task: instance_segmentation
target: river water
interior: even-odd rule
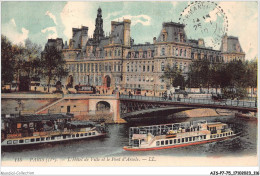
[[[194,156],[192,157],[201,156],[216,156],[220,157],[233,156],[256,156],[257,152],[257,122],[253,121],[246,121],[242,119],[236,119],[232,116],[224,116],[222,117],[208,117],[187,119],[184,121],[200,120],[204,119],[210,122],[219,121],[227,123],[232,126],[235,132],[243,132],[240,136],[235,138],[223,141],[206,144],[161,150],[141,152],[132,152],[122,150],[123,146],[128,145],[128,130],[131,125],[125,124],[109,124],[107,125],[109,132],[108,136],[104,138],[79,140],[70,141],[65,143],[45,144],[12,150],[5,151],[1,151],[2,161],[12,160],[15,158],[25,158],[23,159],[34,157],[54,157],[58,159],[62,159],[70,157],[91,157],[136,156],[174,156]]]

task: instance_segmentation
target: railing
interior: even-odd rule
[[[66,98],[71,97],[87,97],[85,96],[94,97],[114,97],[117,95],[115,94],[66,94],[62,97]]]
[[[171,99],[163,97],[148,96],[132,95],[131,96],[127,95],[122,95],[121,93],[120,98],[121,99],[126,99],[131,100],[129,99],[138,100],[142,100],[158,102],[178,102],[190,104],[199,104],[216,105],[227,106],[238,107],[257,108],[257,101],[249,101],[237,100],[233,100],[227,99],[218,101],[210,99],[203,99],[185,98],[180,98],[172,97]]]

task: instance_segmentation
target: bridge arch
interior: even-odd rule
[[[111,109],[111,106],[109,102],[105,101],[100,101],[96,103],[96,111],[108,111],[108,113]]]

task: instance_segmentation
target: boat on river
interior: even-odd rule
[[[130,127],[129,132],[129,145],[122,148],[128,151],[139,151],[158,150],[163,149],[183,147],[188,146],[208,143],[225,140],[233,137],[238,136],[234,132],[227,124],[219,122],[213,122],[209,123],[204,120],[196,121],[180,123],[167,124],[147,126],[134,127]]]
[[[48,114],[44,115],[21,115],[17,117],[2,117],[2,128],[1,145],[2,147],[17,146],[38,144],[45,143],[49,143],[66,141],[73,140],[92,138],[99,137],[104,137],[106,134],[106,130],[104,125],[86,121],[73,121],[73,114]]]

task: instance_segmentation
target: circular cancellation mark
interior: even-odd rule
[[[205,43],[214,48],[219,47],[221,43],[222,36],[228,31],[228,19],[224,11],[218,4],[214,2],[204,1],[194,1],[196,2],[191,2],[181,13],[179,18],[179,22],[185,25],[185,29],[192,37],[199,38],[203,38],[205,39]]]

